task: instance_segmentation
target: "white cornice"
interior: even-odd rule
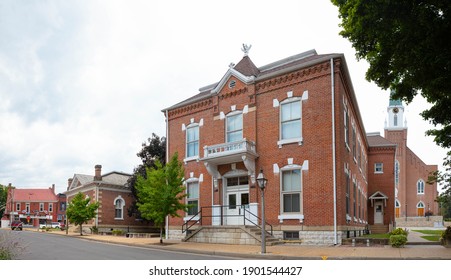
[[[226,73],[219,83],[216,85],[217,86],[210,91],[213,93],[217,93],[223,88],[227,81],[232,75],[234,76],[244,83],[248,84],[252,83],[255,79],[255,77],[253,76],[246,76],[236,70],[232,68],[230,68]]]

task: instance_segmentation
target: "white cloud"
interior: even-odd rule
[[[76,173],[93,174],[94,164],[102,164],[105,172],[115,170],[129,172],[140,162],[136,155],[145,140],[154,132],[161,137],[165,134],[165,122],[162,110],[197,93],[198,88],[218,81],[227,70],[230,62],[236,63],[242,58],[241,43],[253,44],[250,55],[255,64],[259,66],[314,48],[320,53],[345,53],[367,132],[383,130],[388,93],[365,81],[364,75],[367,65],[364,61],[355,61],[355,54],[349,42],[339,36],[337,8],[328,1],[284,1],[276,4],[272,1],[242,1],[234,0],[220,3],[212,1],[89,1],[29,1],[25,2],[5,1],[0,2],[0,112],[0,166],[0,183],[6,184],[10,182],[17,186],[40,187],[56,184],[58,191],[64,191],[69,177]],[[441,163],[440,151],[428,152],[434,145],[430,139],[415,136],[409,143],[419,155],[431,154],[431,162]],[[418,116],[411,120],[409,115],[409,135],[414,133]],[[416,148],[418,138],[428,141]]]

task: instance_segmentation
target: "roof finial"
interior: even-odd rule
[[[242,44],[242,46],[243,46],[241,50],[244,52],[244,56],[248,56],[249,50],[251,49],[252,45]]]

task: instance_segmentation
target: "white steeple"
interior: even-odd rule
[[[396,100],[390,99],[389,104],[387,108],[388,117],[388,121],[385,125],[387,129],[402,129],[406,128],[406,124],[407,124],[404,119],[404,107],[401,100]]]

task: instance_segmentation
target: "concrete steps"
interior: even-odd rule
[[[383,233],[388,233],[389,231],[389,227],[388,225],[376,224],[374,225],[369,225],[369,229],[372,234]]]
[[[261,229],[251,226],[200,226],[187,235],[182,241],[187,242],[209,243],[228,244],[254,245],[261,244]],[[266,240],[266,245],[269,246],[276,245],[283,242],[274,237],[269,233],[267,231]]]

